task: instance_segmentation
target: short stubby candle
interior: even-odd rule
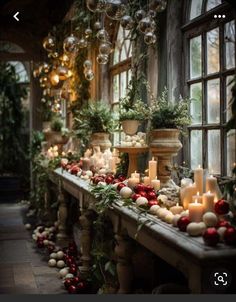
[[[204,207],[204,211],[207,212],[214,212],[214,202],[215,194],[214,194],[209,191],[208,192],[203,194],[203,196],[202,203]]]
[[[202,219],[204,212],[204,208],[202,204],[197,202],[197,200],[195,200],[195,202],[189,204],[189,220],[192,222],[201,222],[202,220]]]
[[[174,215],[179,214],[183,212],[183,207],[178,205],[180,204],[178,203],[177,202],[176,206],[171,207],[170,210]]]
[[[195,202],[197,200],[198,203],[202,203],[202,197],[198,191],[196,195],[193,195],[192,200],[192,202]]]
[[[155,159],[153,157],[152,160],[149,161],[149,173],[150,181],[156,178],[157,174],[157,161],[153,160]]]

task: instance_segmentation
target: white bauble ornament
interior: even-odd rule
[[[37,238],[36,234],[32,234],[32,238],[35,242],[37,239]]]
[[[43,238],[44,237],[48,237],[49,233],[50,232],[45,231],[43,232],[42,233]]]
[[[49,243],[49,242],[46,238],[43,242],[43,243],[46,247]]]
[[[199,227],[199,223],[194,222],[190,222],[192,223],[189,223],[186,230],[189,235],[192,236],[200,236],[202,233],[202,229],[200,225]]]
[[[129,187],[123,187],[120,191],[120,193],[121,197],[127,199],[125,198],[130,198],[133,192]]]
[[[92,177],[93,176],[93,172],[89,170],[87,172],[86,170],[86,174],[88,177]]]
[[[178,220],[182,217],[181,216],[180,214],[176,214],[176,216],[175,214],[172,221],[172,225],[175,227],[177,227]]]
[[[207,228],[206,224],[203,222],[199,222],[199,228],[201,228],[201,233],[203,233]]]
[[[160,212],[162,213],[159,213],[159,218],[164,221],[166,216],[170,213],[172,213],[166,209],[162,209],[164,210]]]
[[[66,279],[74,278],[74,275],[70,273],[69,273],[65,276],[65,280]]]
[[[48,262],[48,266],[51,267],[55,267],[57,263],[55,259],[50,259]]]
[[[54,253],[54,252],[50,254],[50,259],[57,259],[57,253]]]
[[[59,259],[59,260],[63,259],[64,255],[64,252],[62,251],[58,251],[57,254],[57,259]]]
[[[137,197],[136,204],[139,206],[147,205],[148,203],[148,202],[147,198],[143,197],[139,197],[138,199]]]
[[[27,223],[26,225],[25,223],[25,229],[30,230],[31,228],[31,224]]]
[[[170,211],[165,217],[165,221],[169,224],[173,224],[172,223],[174,216]]]
[[[157,210],[161,208],[160,207],[159,205],[154,205],[150,207],[149,212],[154,215],[157,215]]]
[[[203,218],[203,222],[205,223],[207,227],[213,227],[217,225],[218,219],[216,215],[217,214],[215,214],[211,212],[208,212],[204,214],[202,220]]]
[[[224,240],[224,234],[227,229],[226,227],[219,227],[217,231],[220,237],[220,241],[223,242]]]
[[[69,272],[68,268],[62,268],[59,272],[59,276],[60,278],[64,278]]]
[[[88,178],[90,177],[86,174],[87,175],[84,175],[83,179],[86,180],[90,179]]]
[[[57,266],[58,268],[62,268],[65,267],[65,262],[63,260],[59,260],[58,262],[57,260]]]

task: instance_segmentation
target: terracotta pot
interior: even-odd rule
[[[156,129],[151,132],[151,138],[150,147],[152,155],[158,158],[158,172],[157,170],[158,178],[160,179],[162,187],[168,185],[171,177],[171,173],[168,168],[172,165],[172,161],[173,157],[177,155],[179,151],[182,147],[179,137],[180,131],[177,129]]]
[[[126,133],[124,134],[131,135],[135,135],[137,133],[140,122],[137,120],[125,120],[121,122],[123,130]]]
[[[92,147],[96,146],[100,146],[101,151],[104,152],[106,149],[111,148],[112,144],[109,138],[110,134],[105,132],[97,132],[99,133],[94,133],[92,134],[90,139],[90,143]]]

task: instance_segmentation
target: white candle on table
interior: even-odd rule
[[[152,160],[149,161],[149,174],[150,180],[152,180],[156,178],[157,174],[157,161],[153,160],[155,159],[153,157]]]
[[[204,208],[202,204],[197,202],[197,200],[195,200],[195,202],[189,204],[189,220],[192,222],[200,222],[202,221],[202,217],[204,212]]]
[[[133,173],[131,173],[131,178],[137,178],[139,181],[140,183],[140,173],[137,173],[136,171]]]
[[[197,192],[196,185],[194,184],[190,184],[190,185],[186,187],[183,190],[182,188],[181,197],[182,204],[184,208],[184,209],[188,209],[188,204],[192,202],[192,198]]]
[[[146,176],[143,178],[143,181],[144,185],[150,185],[150,177]]]
[[[215,194],[214,194],[209,191],[208,192],[203,194],[202,205],[203,203],[204,208],[204,212],[214,212],[214,202]]]
[[[192,197],[192,201],[193,203],[196,199],[198,203],[202,203],[202,197],[199,192],[198,190],[197,195],[195,195]]]
[[[216,202],[222,198],[222,195],[217,182],[217,178],[212,175],[210,175],[210,176],[206,178],[206,192],[211,191],[214,195],[215,193],[215,196],[214,201]]]
[[[200,165],[194,170],[194,181],[196,185],[197,190],[201,196],[203,193],[203,170]]]
[[[132,178],[132,177],[128,179],[128,188],[129,186],[132,190],[139,182],[139,179],[137,178]]]
[[[160,180],[157,179],[157,176],[155,179],[151,180],[151,185],[154,189],[156,191],[160,190]]]
[[[177,202],[176,206],[171,207],[170,210],[172,213],[172,214],[176,215],[177,214],[181,214],[179,213],[183,212],[183,207],[178,205],[180,204],[178,203]]]

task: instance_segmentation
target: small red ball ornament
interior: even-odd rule
[[[119,183],[121,184],[118,184],[117,189],[119,191],[124,187],[125,187],[127,186],[123,183]]]
[[[86,286],[85,282],[81,282],[83,281],[79,282],[77,286],[76,285],[77,291],[77,293],[81,294],[85,292]]]
[[[236,245],[236,229],[232,227],[228,227],[230,228],[227,228],[224,234],[224,240],[226,244],[231,245]]]
[[[134,195],[133,193],[131,197],[133,201],[136,201],[140,196],[141,198],[141,195],[136,193],[134,193]]]
[[[77,292],[77,287],[74,285],[70,285],[68,289],[69,294],[76,294]]]
[[[229,211],[229,203],[226,201],[222,199],[218,201],[215,204],[215,212],[219,215],[224,215],[228,213]]]
[[[69,269],[69,273],[73,274],[74,275],[78,274],[77,273],[77,267],[73,266],[72,265]]]
[[[153,186],[152,188],[150,185],[146,185],[145,190],[147,192],[154,192]]]
[[[219,220],[216,227],[218,228],[221,227],[227,227],[225,228],[231,227],[230,223],[228,221],[224,220]]]
[[[145,192],[146,194],[145,189],[145,185],[143,184],[138,184],[134,187],[134,191],[139,194],[141,193],[139,192]]]
[[[82,277],[77,276],[72,279],[72,283],[73,285],[77,285],[78,283],[82,281],[81,278]]]
[[[120,182],[122,182],[126,180],[126,177],[123,175],[119,175],[118,178]]]
[[[177,225],[180,231],[185,232],[186,232],[186,229],[188,225],[190,222],[189,217],[187,216],[182,216],[184,217],[180,217],[177,223]]]
[[[147,194],[147,198],[148,200],[152,200],[156,199],[156,193],[151,191],[152,192],[148,192]]]
[[[65,280],[64,283],[65,288],[67,289],[72,285],[73,285],[72,279],[69,279],[69,278]]]
[[[147,198],[147,192],[143,191],[139,191],[138,195],[139,194],[142,198],[143,197]]]
[[[205,244],[206,244],[210,246],[215,246],[219,243],[220,237],[216,229],[217,228],[209,228],[203,233],[203,237]]]
[[[158,205],[158,201],[154,199],[153,200],[149,200],[148,203],[149,208],[150,207],[154,205]]]

